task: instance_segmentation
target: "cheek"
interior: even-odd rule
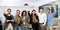
[[[20,12],[17,13],[20,14]]]
[[[41,11],[41,10],[40,9],[40,11]]]
[[[35,13],[33,12],[32,12],[33,14]]]
[[[18,12],[17,14],[19,14]]]
[[[10,13],[9,11],[8,13]]]
[[[10,12],[9,11],[9,13],[10,13]]]
[[[42,12],[42,10],[39,11]]]
[[[9,13],[11,12],[9,11],[8,11]]]
[[[25,13],[22,14],[25,15]]]
[[[49,9],[48,12],[50,12]]]
[[[35,11],[34,14],[36,13]]]
[[[46,11],[49,12],[49,10]]]

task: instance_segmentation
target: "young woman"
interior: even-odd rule
[[[22,26],[23,30],[28,30],[29,24],[29,17],[27,16],[27,12],[25,11],[23,11],[21,17],[22,15]]]

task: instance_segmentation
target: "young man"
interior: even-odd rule
[[[44,11],[42,7],[41,7],[38,14],[39,20],[39,24],[41,25],[38,25],[42,28],[39,29],[44,30],[45,30],[44,27],[46,25],[47,17],[45,13],[42,11]]]
[[[31,23],[32,25],[33,30],[39,30],[39,19],[36,13],[35,9],[33,9],[31,15],[30,15],[30,11],[28,15],[30,16],[30,25]]]
[[[52,27],[54,22],[53,19],[55,16],[57,11],[56,10],[56,5],[53,4],[54,12],[52,14],[51,11],[48,7],[46,11],[47,11],[47,30],[50,30],[48,29],[53,30]]]
[[[17,10],[16,13],[15,18],[14,16],[15,22],[15,27],[14,25],[15,29],[16,30],[21,30],[21,17],[19,16],[20,14],[20,10]]]
[[[11,15],[11,9],[7,9],[7,14],[5,13],[5,9],[4,9],[4,13],[3,14],[5,16],[6,20],[5,20],[5,30],[13,30],[13,25],[12,24],[14,23],[14,20],[13,20],[13,15]],[[4,7],[5,8],[5,7]]]

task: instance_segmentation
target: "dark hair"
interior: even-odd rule
[[[19,11],[20,13],[20,10],[16,10]]]
[[[50,8],[47,7],[46,11],[48,9],[50,12]]]
[[[18,11],[19,11],[20,14],[20,10],[15,10]]]
[[[22,16],[23,16],[24,11],[26,15],[25,16],[27,15],[27,12],[24,10],[21,15]]]
[[[33,9],[32,12],[37,10]],[[32,16],[32,13],[31,14]],[[36,14],[35,13],[35,15],[36,15]]]
[[[37,10],[33,9],[32,12]]]
[[[41,9],[43,9],[43,7],[39,7],[39,11]]]
[[[44,7],[39,7],[39,13],[41,8],[42,10],[43,8]]]
[[[9,8],[8,7],[7,12],[9,9],[11,13],[11,9]]]

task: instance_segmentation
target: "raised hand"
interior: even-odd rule
[[[56,9],[56,4],[54,3],[52,5],[53,7],[55,11]]]
[[[6,14],[5,10],[6,8],[5,4],[3,7],[3,14]]]

